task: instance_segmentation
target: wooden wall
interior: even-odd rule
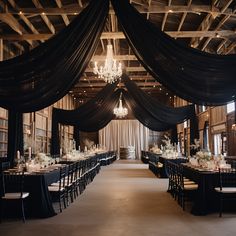
[[[214,147],[214,135],[220,134],[222,138],[222,151],[226,151],[228,155],[236,155],[236,131],[232,131],[231,127],[233,123],[234,119],[234,114],[227,114],[226,106],[210,107],[206,107],[206,111],[202,111],[201,107],[197,106],[196,105],[197,117],[198,115],[200,143],[203,148],[203,131],[206,121],[209,125],[209,148],[213,153]],[[176,97],[174,103],[176,107],[181,106],[189,104],[182,99]],[[182,143],[184,138],[183,136],[186,131],[181,123],[178,127],[178,133],[180,138],[182,138]],[[189,143],[189,133],[187,136],[187,141],[184,142],[188,145]],[[189,128],[189,121],[188,123],[188,130]],[[189,150],[189,147],[186,148]]]
[[[28,147],[32,147],[33,153],[41,152],[50,153],[51,129],[51,124],[52,108],[54,107],[66,109],[75,109],[75,103],[73,97],[69,95],[67,95],[51,106],[39,111],[31,113],[25,113],[23,117],[24,123],[24,148],[27,153]],[[7,110],[0,108],[0,157],[3,157],[7,155]],[[61,143],[63,147],[69,143],[69,140],[73,140],[73,127],[69,126],[61,126]]]

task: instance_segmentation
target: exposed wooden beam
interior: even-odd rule
[[[168,12],[167,11],[164,15],[162,23],[161,30],[164,31],[166,21],[168,16]],[[168,0],[168,6],[172,5],[171,4],[171,1],[173,0]]]
[[[19,14],[20,17],[28,27],[34,34],[39,34],[39,32],[37,30],[29,20],[22,12],[21,14]],[[8,1],[13,8],[16,9],[18,8],[18,6],[15,2],[15,0],[8,0]],[[44,42],[44,40],[39,40],[42,42]]]
[[[215,18],[218,14],[217,14],[210,12],[205,16],[205,17],[199,26],[197,30],[199,31],[203,30],[201,31],[206,31],[210,28],[209,27],[214,20]],[[195,38],[191,39],[191,46],[196,48],[196,46],[197,48],[200,42],[203,37],[199,37],[201,38]],[[218,1],[219,0],[217,0],[213,0],[212,3],[212,7],[213,9]]]
[[[89,88],[93,87],[94,88],[99,87],[103,87],[108,83],[102,82],[97,83],[99,82],[95,83],[90,83],[92,84],[84,83],[79,83],[73,88]],[[137,82],[135,83],[139,86],[149,87],[153,87],[153,86],[155,87],[161,85],[157,82]]]
[[[66,26],[69,25],[70,22],[66,14],[61,14],[61,16]],[[62,4],[61,0],[55,0],[58,7],[61,8],[63,7]]]
[[[236,31],[234,30],[220,30],[216,31],[166,31],[167,34],[174,38],[183,38],[202,37],[223,38],[235,36],[236,38]],[[14,34],[0,34],[0,38],[11,41],[32,40],[46,40],[53,36],[53,34],[24,34],[20,35]],[[125,39],[125,35],[121,32],[105,32],[101,34],[101,39]]]
[[[145,72],[146,71],[145,68],[141,67],[126,67],[126,71],[129,72]],[[92,68],[88,68],[84,71],[87,72],[93,72],[93,69]]]
[[[183,12],[192,13],[197,13],[195,14],[204,13],[208,13],[214,15],[222,14],[223,15],[234,15],[236,14],[232,12],[235,10],[231,8],[227,8],[224,12],[221,12],[221,9],[218,7],[206,5],[199,5],[191,4],[190,6],[182,5],[173,5],[169,6],[157,5],[152,4],[152,5],[148,7],[140,6],[136,6],[136,9],[141,13],[149,14],[160,13],[162,14],[167,13],[185,13]],[[8,9],[7,13],[18,14],[21,12],[25,14],[40,14],[45,13],[45,15],[62,15],[60,14],[74,15],[80,13],[81,11],[85,6],[83,4],[83,8],[77,4],[72,4],[70,5],[64,6],[60,8],[58,7],[53,7],[47,8],[49,7],[42,8],[44,7],[38,8],[24,8],[12,9]],[[115,14],[114,10],[110,10],[110,14]],[[2,14],[6,13],[6,11],[1,13],[0,14]]]
[[[224,16],[222,20],[219,22],[215,28],[215,31],[220,30],[221,26],[231,17],[229,16]],[[208,37],[204,43],[201,49],[201,50],[205,50],[210,41],[211,41],[212,37]],[[223,13],[228,7],[229,7],[233,0],[228,0],[222,10]],[[211,24],[210,23],[208,28],[211,27],[209,26],[214,22],[211,22]]]
[[[184,12],[181,18],[181,20],[178,27],[177,31],[179,32],[181,29],[187,15],[187,12]],[[188,2],[187,6],[190,7],[192,2],[192,0],[188,0]]]
[[[55,29],[53,25],[52,24],[44,11],[42,11],[43,7],[39,1],[37,0],[32,0],[32,1],[36,7],[36,9],[37,9],[41,10],[41,14],[40,15],[43,20],[51,32],[51,33],[55,34]],[[24,13],[25,15],[25,12],[20,10],[19,11]]]

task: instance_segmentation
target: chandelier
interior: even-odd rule
[[[113,59],[113,52],[112,45],[109,43],[107,46],[107,53],[105,62],[104,66],[100,66],[99,69],[96,61],[94,67],[93,72],[98,75],[98,78],[102,78],[105,82],[109,83],[113,83],[114,82],[122,75],[122,67],[120,62],[117,67],[117,63],[115,59]]]
[[[113,111],[117,118],[124,118],[128,113],[128,109],[123,107],[122,102],[122,94],[121,92],[119,100],[119,104],[118,107],[114,108],[114,111]]]

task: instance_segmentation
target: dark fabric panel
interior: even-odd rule
[[[77,150],[79,150],[80,142],[80,134],[78,125],[74,125],[74,130],[73,137],[75,141],[76,149]]]
[[[7,150],[8,154],[7,155],[8,161],[10,161],[12,167],[14,164],[14,159],[15,159],[17,154],[17,150],[19,150],[22,156],[23,154],[24,156],[23,142],[24,144],[23,133],[23,114],[19,112],[17,112],[13,110],[9,110],[8,115],[8,145]]]
[[[177,144],[178,143],[178,139],[177,126],[176,126],[172,129],[171,134],[171,143],[176,143]]]
[[[169,106],[164,105],[157,100],[150,96],[138,87],[135,83],[136,82],[131,81],[127,75],[123,75],[122,78],[128,90],[128,91],[135,100],[139,106],[140,106],[148,112],[155,118],[161,122],[162,122],[174,125],[182,122],[195,116],[195,110],[194,105],[190,105],[181,107],[174,108]]]
[[[125,102],[130,110],[132,110],[133,113],[136,119],[137,119],[145,126],[152,130],[157,131],[165,131],[170,129],[173,128],[173,125],[170,125],[166,123],[160,121],[156,119],[141,106],[139,106],[135,100],[129,93],[124,90],[122,90],[123,96],[125,100]]]
[[[97,131],[102,128],[106,126],[114,117],[113,110],[117,104],[120,94],[118,90],[114,92],[116,87],[117,83],[107,84],[95,97],[85,104],[74,110],[53,109],[52,118],[52,129],[51,150],[51,154],[54,155],[59,154],[60,148],[59,131],[58,127],[60,123],[64,125],[74,125],[76,128],[76,132],[82,131],[91,132]]]
[[[145,16],[141,14],[130,4],[128,0],[111,0],[113,7],[124,32],[127,40],[133,51],[141,63],[152,76],[170,90],[180,97],[197,104],[214,105],[221,105],[226,103],[235,99],[236,95],[236,55],[216,55],[210,54],[191,48],[180,43],[161,31],[153,24],[147,20]]]
[[[130,107],[131,105],[135,116],[139,121],[149,128],[156,131],[162,131],[170,129],[176,129],[176,124],[183,123],[185,120],[190,119],[190,142],[194,144],[194,139],[199,139],[198,123],[197,118],[195,112],[195,106],[191,105],[180,107],[175,108],[163,105],[157,100],[147,94],[142,90],[132,81],[131,81],[127,75],[123,75],[122,78],[127,88],[129,93],[132,97],[134,101],[131,101],[131,98],[126,95],[126,99],[130,101]],[[175,138],[177,141],[177,136]]]
[[[79,79],[89,62],[98,44],[105,23],[109,8],[109,0],[91,0],[90,4],[73,20],[69,26],[65,28],[56,35],[34,49],[22,55],[9,60],[4,61],[0,63],[0,106],[9,109],[14,109],[21,112],[30,112],[39,110],[52,104],[62,98]]]

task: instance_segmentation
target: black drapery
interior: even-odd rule
[[[194,144],[194,139],[199,138],[198,123],[195,112],[195,108],[194,105],[190,105],[186,106],[173,108],[173,107],[163,105],[158,101],[146,93],[137,86],[134,82],[130,80],[128,76],[124,74],[122,77],[124,83],[127,88],[129,93],[134,99],[136,104],[139,108],[136,108],[133,106],[135,116],[139,117],[140,122],[151,129],[155,128],[154,130],[158,131],[170,129],[176,129],[176,125],[183,122],[188,119],[190,119],[190,142]],[[142,109],[142,111],[135,112],[138,109]],[[156,121],[150,121],[151,117]],[[156,123],[159,122],[159,125]],[[153,127],[154,122],[155,126]],[[134,101],[131,102],[134,103]],[[176,140],[176,134],[175,137]]]
[[[19,112],[17,112],[13,110],[9,110],[8,115],[8,155],[8,161],[10,161],[12,167],[14,163],[14,159],[16,158],[17,151],[19,150],[22,155],[24,154],[23,141],[23,114]]]
[[[235,99],[236,93],[236,55],[215,55],[202,52],[184,45],[173,39],[160,30],[143,16],[130,4],[128,0],[111,0],[113,7],[125,34],[127,40],[132,49],[139,60],[150,74],[157,80],[178,96],[196,104],[215,105],[222,105]]]
[[[79,129],[78,125],[74,125],[74,129],[73,138],[75,141],[75,146],[76,150],[79,150],[80,142],[80,136]]]
[[[99,41],[101,33],[104,27],[109,8],[109,0],[91,0],[90,4],[73,20],[69,26],[65,28],[56,35],[34,49],[12,59],[0,62],[0,106],[9,109],[13,109],[22,112],[31,112],[39,110],[52,104],[64,96],[79,79],[91,59]]]
[[[77,134],[79,131],[91,132],[96,131],[106,126],[114,117],[113,110],[116,105],[118,101],[119,95],[119,91],[114,91],[116,87],[117,83],[108,84],[92,99],[86,103],[74,110],[65,110],[61,109],[53,108],[52,117],[52,129],[51,150],[51,154],[56,155],[54,154],[59,154],[60,147],[59,130],[59,123],[65,125],[73,125]],[[76,146],[79,146],[77,138],[76,142],[77,142]]]
[[[32,112],[46,107],[57,101],[64,96],[79,79],[90,61],[99,41],[105,23],[109,8],[109,0],[91,0],[91,3],[72,21],[70,25],[44,43],[29,52],[23,54],[12,59],[0,62],[0,106],[10,110],[10,120],[13,113],[26,112]],[[8,159],[12,161],[15,156],[16,150],[21,149],[17,140],[15,137],[23,137],[23,131],[21,135],[18,128],[24,124],[9,126],[8,135]],[[22,120],[16,121],[15,119],[20,116],[12,117],[16,123],[22,122]],[[21,141],[23,144],[23,139]]]

